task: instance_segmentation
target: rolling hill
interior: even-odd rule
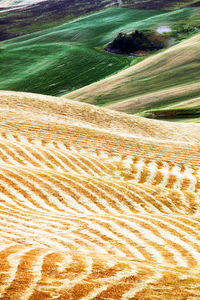
[[[121,8],[112,8],[92,14],[86,17],[45,30],[7,41],[0,42],[0,62],[1,74],[0,89],[23,91],[54,95],[58,96],[85,86],[113,74],[134,64],[135,64],[143,58],[114,55],[103,50],[103,46],[109,42],[121,31],[127,32],[136,29],[151,29],[155,30],[160,24],[167,24],[171,25],[194,14],[199,9],[195,8],[189,8],[172,12],[164,12],[152,10],[137,10]]]
[[[35,32],[65,23],[76,18],[110,7],[117,7],[152,10],[172,10],[179,9],[190,6],[200,6],[200,2],[193,0],[178,1],[176,0],[165,1],[161,0],[157,1],[147,0],[142,1],[132,0],[134,1],[126,0],[78,0],[74,1],[70,0],[24,0],[20,1],[10,0],[0,0],[0,41]]]
[[[115,35],[120,29],[136,25],[147,19],[146,24],[148,28],[148,18],[162,13],[155,11],[138,11],[128,9],[112,8],[107,10],[90,15],[81,19],[42,31],[9,41],[1,43],[1,59],[0,64],[2,72],[1,78],[0,89],[9,89],[22,91],[37,92],[54,95],[58,95],[67,91],[73,90],[98,80],[128,66],[133,62],[137,62],[138,58],[118,57],[102,50],[101,47]],[[38,77],[43,78],[43,81],[38,81]]]
[[[13,38],[19,36],[49,28],[62,24],[81,16],[104,9],[111,6],[116,6],[117,1],[109,0],[95,0],[91,1],[85,0],[49,0],[51,1],[46,0],[44,1],[18,1],[18,5],[1,8],[2,6],[6,4],[4,1],[0,3],[0,25],[1,23],[0,32],[0,40],[4,40]],[[11,2],[11,4],[16,4],[15,2]]]
[[[198,299],[200,295],[200,245],[199,241],[200,219],[199,193],[200,189],[200,124],[178,124],[145,119],[61,98],[31,94],[0,91],[0,262],[0,299],[64,299],[177,299]]]
[[[192,37],[183,41],[180,43],[146,59],[136,65],[129,68],[109,78],[68,94],[68,98],[100,105],[105,105],[110,108],[129,113],[137,113],[151,109],[157,109],[173,105],[183,101],[187,101],[199,97],[200,89],[200,75],[199,71],[200,57],[199,53],[200,41],[200,34],[197,34]]]
[[[19,1],[11,0],[0,0],[0,41],[10,39],[19,36],[49,28],[55,26],[60,25],[69,21],[88,14],[94,12],[102,10],[111,7],[119,6],[119,0],[92,0],[94,1],[86,0],[23,0]]]
[[[200,300],[200,124],[187,121],[200,121],[200,34],[186,33],[188,38],[173,46],[145,57],[132,57],[111,54],[103,50],[104,45],[111,41],[120,31],[129,32],[135,29],[155,30],[161,25],[173,27],[178,21],[186,20],[200,12],[199,8],[186,8],[175,11],[161,11],[189,5],[199,5],[199,1],[155,1],[149,0],[135,1],[81,1],[60,1],[46,1],[17,9],[13,6],[0,10],[0,21],[4,20],[5,33],[0,44],[0,71],[0,114],[0,300],[106,300],[187,300]],[[184,120],[189,123],[159,121],[150,118]],[[22,36],[9,40],[4,40],[18,34],[27,21]],[[116,3],[121,6],[100,10]],[[146,7],[140,10],[122,7]],[[41,14],[41,19],[32,24]],[[68,5],[68,12],[63,8]]]

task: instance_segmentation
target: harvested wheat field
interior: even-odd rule
[[[26,300],[65,299],[200,299],[200,294],[200,128],[199,124],[178,124],[145,119],[70,100],[34,94],[19,93],[2,91],[0,95],[0,274],[0,299]]]

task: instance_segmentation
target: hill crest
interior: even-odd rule
[[[102,299],[110,299],[153,298],[178,299],[182,297],[199,296],[199,271],[200,259],[199,238],[200,222],[199,218],[200,166],[199,148],[200,144],[200,124],[176,124],[145,119],[61,98],[25,93],[0,91],[0,255],[1,259],[0,278],[0,297],[16,299]]]

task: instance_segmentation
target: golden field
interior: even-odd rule
[[[0,91],[0,265],[0,299],[30,299],[139,299],[199,299],[200,295],[200,163],[200,124],[178,124],[145,119],[86,104],[65,99],[34,94]]]

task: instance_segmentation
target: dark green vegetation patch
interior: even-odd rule
[[[141,32],[137,30],[129,34],[123,33],[119,33],[117,37],[110,43],[105,47],[105,50],[112,53],[123,54],[128,54],[126,55],[134,54],[141,51],[146,51],[144,52],[150,51],[159,50],[165,47],[165,42],[164,38],[162,38],[161,34],[160,36],[156,34],[144,32]]]

